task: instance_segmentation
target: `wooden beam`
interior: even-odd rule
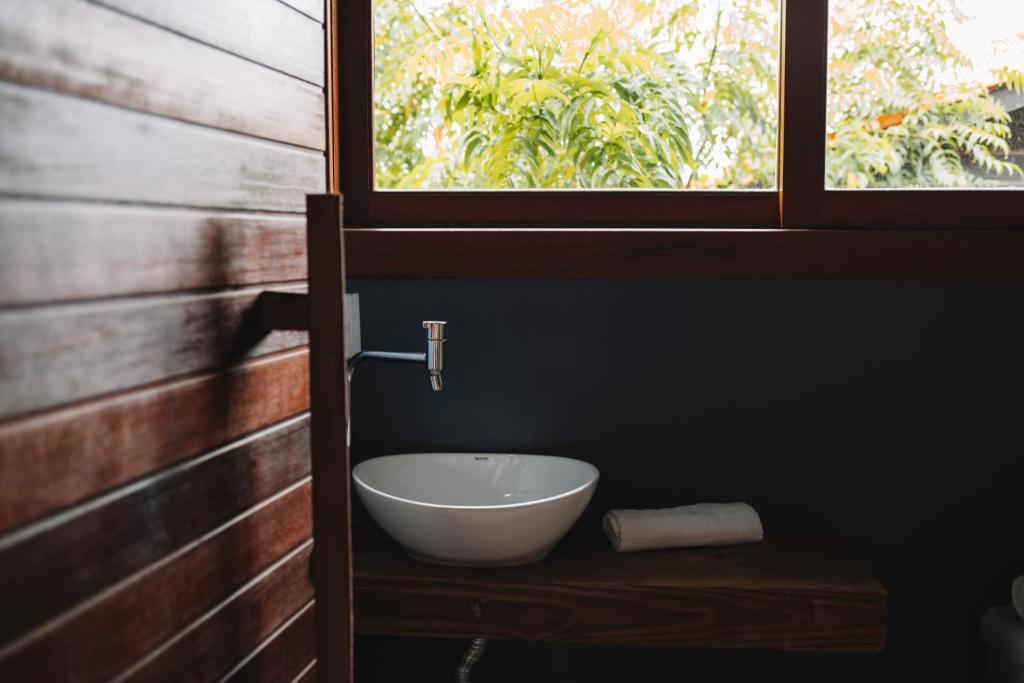
[[[396,544],[368,522],[356,526],[355,580],[356,624],[358,633],[463,638],[480,637],[515,640],[816,651],[879,651],[885,643],[886,591],[835,537],[810,535],[770,536],[762,543],[736,546],[623,553],[613,552],[595,524],[585,525],[564,539],[543,562],[525,566],[484,571],[431,565],[408,558]]]
[[[342,201],[340,195],[309,195],[307,199],[307,244],[309,283],[311,446],[313,486],[313,526],[316,551],[312,563],[316,600],[317,667],[319,680],[328,683],[345,683],[352,680],[352,647],[353,643],[350,508],[350,472],[347,439],[348,407],[348,387],[344,346],[344,255],[342,221]]]
[[[350,229],[345,230],[349,256],[348,273],[352,278],[373,277],[433,278],[441,277],[502,278],[776,279],[1024,281],[1024,230],[740,230],[548,229]]]

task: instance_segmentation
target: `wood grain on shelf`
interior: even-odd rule
[[[59,681],[73,671],[79,683],[108,680],[206,613],[290,551],[306,541],[311,533],[311,484],[307,479],[246,513],[154,567],[143,570],[106,593],[0,653],[0,678],[7,680]],[[306,664],[312,658],[313,638],[290,637],[290,641],[306,655]],[[278,665],[268,653],[260,659],[267,670]],[[285,661],[293,661],[293,653],[281,653]]]
[[[360,633],[594,643],[833,651],[871,651],[883,648],[885,637],[886,591],[851,554],[849,548],[833,537],[806,535],[768,537],[763,543],[728,547],[623,553],[613,552],[594,523],[571,532],[543,562],[523,567],[499,569],[461,569],[426,564],[408,558],[394,542],[368,523],[355,527],[355,626]]]

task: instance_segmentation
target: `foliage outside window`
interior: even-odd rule
[[[779,0],[374,0],[374,170],[377,189],[770,189],[776,186],[778,111]],[[1013,106],[1024,91],[1019,35],[1006,32],[1006,43],[981,61],[969,27],[1003,3],[990,0],[834,0],[831,4],[826,185],[830,187],[979,187],[1024,184],[1016,152],[1024,149],[1024,96],[1019,113]],[[1024,31],[1024,22],[1008,17],[1008,26]]]
[[[1024,145],[1024,4],[995,0],[831,0],[830,11],[827,166],[826,186],[841,188],[993,187],[1024,185],[1021,163]]]

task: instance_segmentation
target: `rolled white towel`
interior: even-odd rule
[[[762,541],[763,529],[758,513],[749,504],[737,502],[724,504],[699,504],[663,509],[637,510],[613,510],[607,513],[603,520],[603,527],[614,549],[623,552],[660,548],[725,545]]]
[[[1021,619],[1024,619],[1024,575],[1023,575],[1016,578],[1012,584],[1011,591],[1013,605]]]

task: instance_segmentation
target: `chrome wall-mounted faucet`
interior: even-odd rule
[[[382,361],[424,364],[427,369],[432,390],[439,393],[443,388],[444,348],[446,340],[445,335],[446,321],[423,321],[422,325],[426,335],[426,351],[422,353],[407,352],[361,351],[348,360],[348,381],[352,380],[356,367],[367,361]]]

